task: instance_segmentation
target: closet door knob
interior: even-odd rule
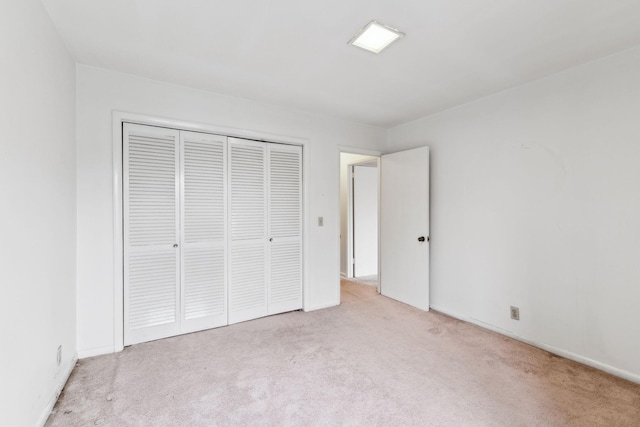
[[[273,238],[269,238],[269,242],[272,242],[273,240]]]
[[[178,248],[178,244],[177,243],[173,245],[174,248]]]

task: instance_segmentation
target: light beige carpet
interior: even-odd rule
[[[376,294],[375,288],[344,280],[342,287],[342,306],[310,313],[294,312],[212,330],[133,346],[121,353],[80,360],[47,424],[54,426],[395,426],[640,426],[640,386],[434,312],[425,313]]]

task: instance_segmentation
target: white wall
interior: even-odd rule
[[[304,154],[308,159],[307,187],[309,228],[309,263],[306,267],[309,279],[308,308],[312,309],[339,304],[339,198],[337,193],[339,172],[339,145],[380,149],[386,141],[386,133],[383,129],[351,123],[238,98],[219,95],[82,65],[77,65],[78,151],[78,349],[81,357],[114,351],[113,264],[112,142],[112,110],[130,112],[208,125],[213,125],[308,139]],[[317,227],[318,216],[324,216],[324,227]]]
[[[377,159],[373,156],[360,154],[342,152],[340,155],[340,183],[339,181],[340,189],[340,271],[342,275],[346,277],[348,272],[348,211],[348,197],[349,193],[348,184],[348,167],[353,164]]]
[[[75,331],[75,242],[76,194],[75,165],[75,105],[74,64],[57,35],[41,3],[37,0],[3,2],[0,17],[0,51],[3,57],[0,72],[0,127],[3,133],[0,142],[0,178],[2,241],[0,248],[2,291],[0,303],[0,426],[34,426],[44,422],[66,377],[73,366],[76,352]],[[56,353],[59,345],[63,346],[61,366],[57,366]]]
[[[391,129],[387,151],[427,144],[431,147],[432,242],[431,300],[434,308],[523,338],[628,377],[640,381],[640,202],[640,49],[633,49],[448,111]],[[520,306],[520,322],[509,319],[509,305]]]

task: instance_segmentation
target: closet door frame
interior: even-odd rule
[[[123,123],[129,123],[171,128],[178,130],[208,133],[231,137],[302,146],[302,208],[303,212],[302,219],[302,277],[303,311],[310,311],[321,307],[311,306],[308,299],[309,293],[308,260],[309,248],[309,226],[311,222],[309,216],[308,181],[309,160],[307,155],[308,139],[215,125],[211,125],[119,111],[112,111],[112,134],[113,170],[112,179],[113,197],[112,201],[113,211],[113,339],[113,346],[95,349],[81,353],[81,357],[86,357],[113,352],[118,352],[124,349],[124,272],[123,205]]]

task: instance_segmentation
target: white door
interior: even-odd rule
[[[384,295],[424,310],[429,310],[429,147],[422,147],[415,149],[384,155],[381,159],[381,206],[380,211],[381,233],[380,244],[381,248],[380,291]]]
[[[268,288],[268,313],[273,314],[296,310],[302,308],[302,154],[301,147],[277,144],[268,144],[268,252],[267,256],[269,273]]]
[[[229,137],[229,220],[230,224],[229,317],[230,324],[278,313],[300,309],[302,305],[302,147],[265,143]]]
[[[215,327],[302,308],[302,147],[265,143],[207,134],[131,124],[123,124],[124,198],[124,340],[127,345]]]
[[[181,284],[181,305],[182,321],[181,334],[221,326],[227,324],[226,259],[226,137],[222,136],[200,133],[180,131],[182,168],[181,193],[182,224],[181,241]]]
[[[352,223],[353,229],[353,258],[354,268],[353,273],[354,277],[378,275],[378,169],[374,166],[366,166],[354,165],[352,170],[353,182],[353,219]]]
[[[228,138],[229,162],[229,252],[230,256],[229,277],[228,322],[231,324],[268,315],[267,274],[267,238],[266,147],[264,143],[234,138]]]
[[[180,328],[180,291],[179,210],[179,184],[178,180],[179,160],[179,132],[175,130],[140,125],[124,124],[123,129],[124,213],[124,344],[128,345],[179,334]]]

